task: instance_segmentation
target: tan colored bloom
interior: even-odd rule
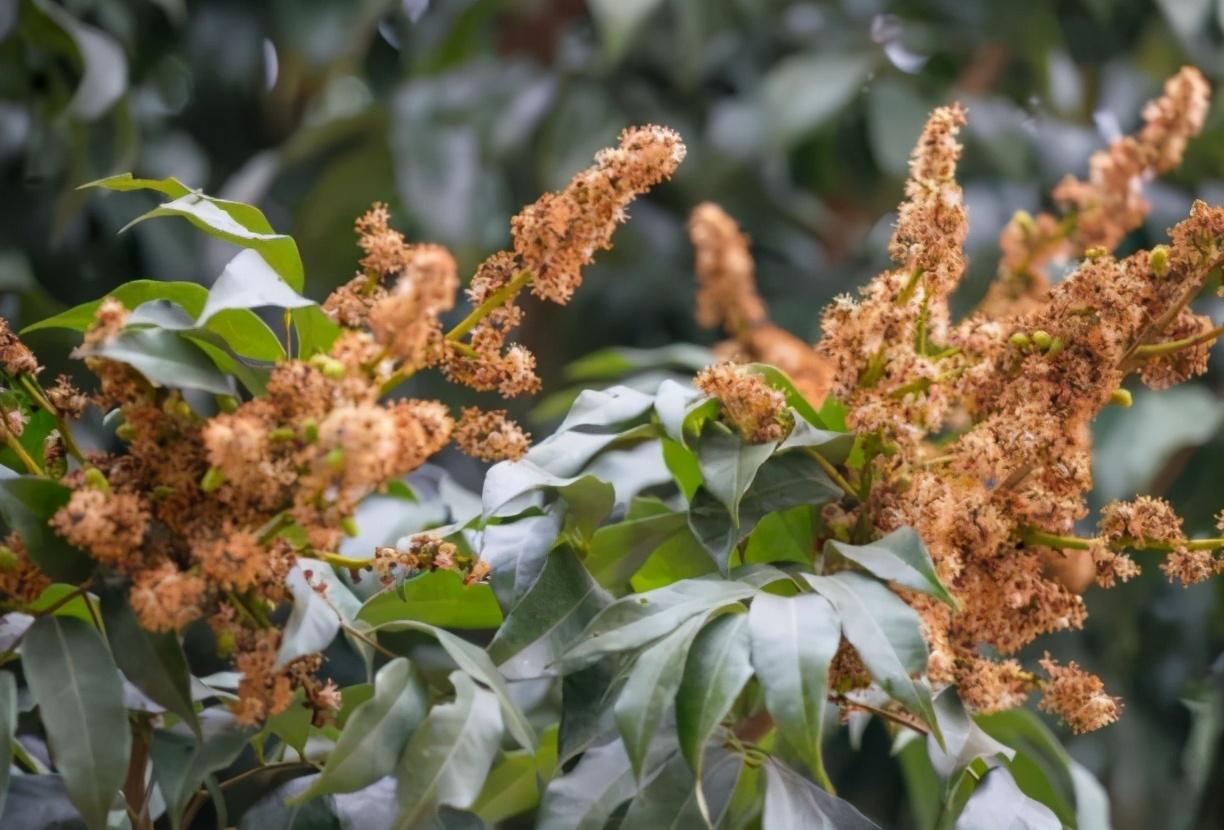
[[[1207,580],[1224,570],[1224,557],[1220,557],[1215,551],[1178,548],[1168,554],[1159,567],[1171,581],[1176,581],[1188,586]]]
[[[1061,667],[1047,655],[1039,663],[1051,678],[1043,686],[1043,695],[1038,707],[1058,716],[1077,734],[1093,731],[1116,721],[1122,712],[1123,705],[1119,698],[1108,695],[1100,678],[1083,670],[1073,661]]]
[[[0,370],[11,377],[15,377],[22,374],[36,374],[42,369],[33,353],[25,346],[11,329],[4,318],[0,316]]]
[[[740,433],[747,442],[758,443],[782,440],[789,428],[786,422],[786,399],[782,393],[768,385],[760,376],[745,368],[731,364],[718,364],[702,370],[695,378],[695,385],[704,392],[720,401],[726,418]]]
[[[129,601],[142,627],[152,631],[175,631],[180,630],[203,615],[207,588],[205,580],[196,574],[180,571],[173,563],[164,562],[156,567],[141,571],[134,576],[129,594]]]
[[[131,565],[140,554],[142,542],[149,523],[148,511],[137,496],[125,493],[107,493],[87,487],[73,491],[68,503],[53,516],[50,522],[53,529],[75,546],[86,550],[96,559],[113,567],[121,568]]]
[[[516,423],[507,418],[506,410],[483,411],[476,407],[468,407],[463,409],[455,430],[454,440],[460,450],[477,459],[492,462],[521,458],[527,451],[530,445],[530,436]]]
[[[688,227],[696,256],[696,270],[698,285],[696,318],[699,324],[710,329],[722,328],[733,335],[743,330],[767,322],[767,312],[756,290],[753,259],[748,247],[748,238],[741,232],[737,223],[715,203],[706,202],[697,206],[691,214]]]
[[[37,599],[44,589],[50,585],[50,581],[30,559],[23,539],[15,532],[10,532],[0,547],[0,595],[19,603],[29,603]]]
[[[511,224],[515,252],[524,267],[534,275],[531,291],[538,297],[560,304],[566,304],[581,281],[581,268],[593,261],[594,252],[610,248],[615,226],[624,220],[626,207],[636,197],[672,175],[685,156],[685,147],[676,132],[663,127],[645,126],[624,130],[618,147],[604,150],[597,154],[595,165],[576,175],[564,191],[544,195],[513,218]]]

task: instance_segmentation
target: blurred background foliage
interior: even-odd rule
[[[962,177],[969,207],[971,271],[959,307],[970,310],[995,269],[997,232],[1014,209],[1039,209],[1050,186],[1113,136],[1136,127],[1140,107],[1181,64],[1192,61],[1216,82],[1224,80],[1224,4],[1215,0],[1030,0],[1021,4],[948,0],[261,0],[0,0],[0,313],[21,325],[138,277],[212,281],[228,255],[181,223],[145,223],[117,239],[116,232],[146,206],[141,195],[99,196],[76,186],[119,171],[179,178],[212,194],[257,203],[303,250],[310,295],[320,298],[354,270],[352,219],[374,200],[386,200],[409,237],[448,244],[466,270],[507,242],[509,216],[544,190],[559,187],[626,124],[656,122],[676,127],[688,141],[690,154],[675,182],[633,207],[633,216],[568,309],[531,307],[525,334],[554,389],[567,363],[600,347],[713,341],[692,322],[692,258],[683,228],[688,210],[701,199],[715,199],[738,217],[753,238],[762,290],[778,322],[805,338],[816,338],[821,305],[880,270],[910,148],[930,107],[955,98],[970,108]],[[1117,828],[1224,827],[1224,584],[1173,589],[1153,566],[1144,577],[1110,592],[1090,589],[1091,620],[1085,632],[1046,639],[1049,649],[1101,673],[1129,707],[1120,725],[1068,742],[1071,752],[1106,783]],[[1205,532],[1224,499],[1219,362],[1203,382],[1157,395],[1137,391],[1134,409],[1109,411],[1099,422],[1098,500],[1146,492],[1167,495],[1186,512],[1190,532]],[[1154,244],[1195,198],[1224,202],[1224,106],[1217,104],[1181,170],[1146,187],[1154,211],[1128,246]],[[857,754],[839,737],[834,776],[847,796],[888,827],[921,826],[881,729],[872,725]],[[40,333],[33,343],[59,369],[68,343]]]

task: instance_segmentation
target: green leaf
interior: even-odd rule
[[[777,760],[772,759],[765,764],[766,792],[762,826],[774,830],[811,830],[816,827],[825,830],[879,830],[878,826],[864,816],[850,804],[832,795]]]
[[[93,571],[94,563],[88,555],[70,545],[46,524],[58,510],[68,502],[72,491],[58,482],[32,476],[13,476],[0,478],[0,516],[8,528],[19,533],[25,544],[30,559],[49,577],[60,582],[79,583]]]
[[[154,778],[166,802],[172,826],[176,830],[181,826],[183,811],[198,791],[205,778],[213,772],[230,765],[246,745],[255,730],[237,728],[228,712],[206,710],[201,716],[201,736],[194,736],[181,727],[155,730],[150,745],[150,756]]]
[[[196,283],[140,279],[121,284],[105,295],[120,302],[131,312],[145,303],[157,300],[172,302],[180,306],[194,318],[203,308],[208,296],[208,290]],[[21,330],[23,334],[44,329],[60,328],[82,332],[92,324],[97,309],[105,298],[101,298],[77,306],[28,326]]]
[[[418,673],[406,658],[398,657],[381,667],[375,676],[373,697],[354,710],[329,756],[321,774],[310,787],[293,800],[296,804],[324,794],[357,791],[392,773],[412,734],[425,716],[428,706],[426,689]]]
[[[100,634],[86,623],[71,617],[44,616],[33,622],[22,643],[22,663],[33,698],[38,703],[51,752],[71,798],[90,828],[106,828],[110,807],[126,776],[131,740],[120,675]]]
[[[555,725],[542,734],[537,751],[520,750],[504,753],[502,759],[492,769],[472,810],[489,823],[496,824],[533,808],[538,804],[542,793],[542,782],[550,779],[557,765],[558,731]]]
[[[438,806],[470,807],[475,801],[499,749],[503,728],[500,712],[493,694],[477,686],[463,672],[453,672],[449,678],[455,689],[455,699],[450,703],[433,707],[404,750],[396,773],[399,810],[393,825],[395,830],[422,827]]]
[[[759,522],[748,538],[743,557],[744,564],[772,563],[784,561],[795,562],[808,568],[812,566],[815,546],[813,532],[813,506],[803,505],[769,514]]]
[[[198,325],[203,325],[215,315],[223,310],[268,307],[291,309],[316,305],[313,301],[302,296],[281,277],[260,254],[253,250],[244,250],[231,259],[209,291],[207,300],[197,319]]]
[[[275,233],[262,213],[252,206],[207,196],[193,191],[176,196],[169,192],[171,187],[159,186],[152,188],[173,196],[172,201],[164,203],[131,221],[123,230],[148,219],[167,216],[179,216],[211,236],[258,252],[276,272],[297,292],[304,288],[304,271],[296,243],[290,236]],[[139,186],[148,186],[151,180],[112,177],[93,182],[83,187],[101,187],[109,189],[130,190]]]
[[[635,573],[642,567],[653,551],[673,536],[688,529],[686,513],[674,511],[656,499],[640,498],[632,502],[625,520],[599,528],[593,535],[584,562],[591,575],[599,584],[616,593],[623,593]]]
[[[297,340],[296,357],[305,361],[316,354],[327,353],[341,333],[341,328],[328,317],[318,305],[311,305],[291,310],[291,317]]]
[[[681,752],[696,775],[702,775],[702,765],[707,745],[753,673],[750,654],[749,616],[744,614],[725,614],[711,622],[696,638],[690,651],[676,699],[676,728]]]
[[[107,358],[126,364],[137,370],[153,384],[175,389],[197,389],[215,394],[228,395],[233,394],[233,383],[227,376],[219,371],[206,354],[173,331],[159,329],[125,330],[113,338],[83,349],[83,354]]]
[[[756,590],[742,583],[705,579],[689,579],[646,593],[630,595],[617,600],[601,612],[590,624],[577,643],[562,656],[559,667],[566,672],[589,665],[606,655],[638,648],[665,636],[691,617],[704,614],[751,597]]]
[[[826,544],[826,549],[830,548],[846,558],[858,564],[879,578],[919,592],[930,594],[951,607],[956,608],[956,602],[939,580],[933,561],[918,534],[911,527],[901,527],[880,539],[865,545],[854,545],[830,539]]]
[[[584,475],[568,478],[555,475],[528,461],[522,460],[514,462],[503,462],[493,466],[487,473],[482,490],[482,504],[485,517],[516,515],[532,507],[538,507],[543,500],[543,494],[551,494],[564,499],[571,509],[566,520],[574,525],[577,532],[587,537],[594,532],[594,528],[611,512],[615,497],[612,485],[589,475]]]
[[[705,423],[717,416],[720,406],[718,400],[707,396],[690,386],[669,379],[660,384],[655,397],[654,406],[656,414],[668,437],[682,446],[687,446],[689,436],[695,437],[700,434]]]
[[[18,713],[17,685],[15,676],[10,671],[0,671],[0,816],[4,815],[4,805],[8,791],[12,757],[12,742],[16,740],[17,717]]]
[[[405,581],[397,587],[379,592],[365,602],[357,616],[359,620],[374,625],[397,620],[415,620],[442,627],[466,629],[495,629],[502,623],[502,613],[490,586],[485,583],[464,584],[462,575],[454,571],[438,570],[423,573]]]
[[[1072,774],[1073,760],[1050,729],[1039,716],[1025,708],[975,716],[976,723],[989,735],[1017,752],[1010,765],[1012,775],[1023,792],[1054,810],[1062,822],[1069,825],[1075,822],[1076,783]]]
[[[217,335],[229,350],[240,356],[254,360],[269,362],[277,362],[285,357],[284,347],[268,325],[253,312],[248,309],[235,308],[221,310],[210,317],[204,327],[207,332]]]
[[[828,667],[840,644],[841,631],[836,612],[827,600],[819,595],[807,594],[785,597],[762,593],[754,597],[749,614],[752,649],[752,666],[764,692],[766,707],[777,724],[780,735],[800,756],[818,780],[826,780],[822,753],[823,723],[828,690]]]
[[[853,645],[875,680],[885,692],[918,715],[930,726],[938,742],[943,742],[927,685],[915,681],[910,675],[925,672],[928,656],[927,646],[922,637],[922,621],[913,609],[883,584],[860,574],[844,572],[829,576],[804,575],[813,588],[832,603],[841,618],[843,636]]]
[[[191,694],[189,669],[177,635],[171,632],[157,633],[147,631],[139,625],[128,603],[126,591],[109,586],[100,591],[102,617],[111,651],[125,677],[152,700],[179,717],[197,734],[199,727]]]
[[[54,607],[53,615],[58,616],[69,616],[74,617],[92,625],[94,618],[94,612],[91,608],[92,601],[86,594],[82,594],[78,586],[69,584],[56,582],[45,587],[33,601],[29,603],[26,610],[34,614]],[[67,597],[75,594],[71,599]]]
[[[285,624],[277,657],[277,665],[282,666],[300,656],[324,651],[336,637],[341,625],[337,610],[312,587],[305,577],[300,567],[294,566],[285,581],[293,596],[293,608]]]
[[[704,614],[689,618],[676,629],[640,654],[634,662],[614,708],[615,719],[628,753],[633,770],[640,779],[645,758],[666,714],[673,704],[682,679],[689,648],[708,618]]]
[[[711,422],[702,433],[696,452],[706,490],[726,508],[734,526],[739,524],[739,508],[742,497],[751,485],[762,465],[770,458],[777,444],[773,442],[758,444],[746,443],[740,436],[721,424]]]
[[[41,0],[26,5],[24,13],[38,16],[50,25],[57,26],[70,41],[80,66],[81,76],[66,109],[67,113],[83,121],[93,121],[100,118],[124,95],[128,87],[128,66],[122,45],[107,31],[87,24],[56,4]]]
[[[796,418],[791,431],[778,447],[779,453],[794,449],[807,448],[818,451],[825,459],[834,464],[843,463],[848,457],[853,446],[855,437],[854,433],[827,430],[815,426],[800,418]]]
[[[687,343],[676,343],[652,349],[641,349],[625,347],[610,347],[590,353],[568,364],[564,370],[564,377],[570,381],[614,380],[635,372],[664,369],[678,369],[690,374],[716,361],[710,349]]]
[[[562,546],[549,553],[539,577],[515,605],[488,647],[488,655],[510,679],[532,679],[548,674],[547,667],[580,636],[590,622],[611,601],[606,592],[596,583],[569,547]]]
[[[703,480],[701,470],[695,454],[685,446],[665,437],[660,439],[665,465],[675,481],[682,495],[687,501],[691,501]]]
[[[976,788],[956,822],[956,830],[997,830],[1003,826],[1008,830],[1061,830],[1063,824],[1048,807],[1030,798],[1022,792],[1006,767],[1000,766],[990,770]],[[1007,817],[1006,824],[1001,823],[1001,817]]]
[[[699,489],[690,506],[690,527],[723,572],[728,569],[732,551],[767,514],[801,505],[818,505],[840,497],[841,492],[816,461],[802,453],[784,453],[771,458],[762,467],[740,503],[740,520],[737,528],[725,507],[703,488]]]
[[[636,793],[637,785],[624,744],[618,739],[586,751],[573,769],[550,782],[545,792],[536,821],[536,830],[602,830],[608,819],[618,807]]]
[[[774,146],[791,147],[838,113],[858,93],[874,62],[870,55],[859,53],[836,53],[825,49],[794,55],[776,62],[762,80],[761,87],[765,125]]]
[[[611,61],[617,61],[622,57],[630,45],[634,35],[660,4],[661,0],[591,0],[589,7],[601,35],[605,52]]]
[[[961,771],[978,758],[990,759],[996,756],[1002,756],[1009,760],[1015,757],[1015,752],[989,735],[969,717],[954,688],[949,686],[934,698],[933,705],[944,740],[944,747],[940,747],[932,736],[927,736],[927,749],[932,767],[941,778],[948,779]]]
[[[701,787],[697,787],[693,773],[681,753],[673,755],[650,781],[642,786],[630,804],[622,826],[630,828],[649,828],[653,830],[684,830],[702,827],[718,827],[727,813],[743,767],[742,756],[719,747],[710,747],[705,754],[709,758],[702,765],[703,772]],[[709,804],[703,807],[699,800],[702,793],[709,793]]]
[[[535,748],[535,732],[513,699],[503,677],[484,650],[440,628],[414,621],[395,621],[377,626],[372,630],[385,629],[393,631],[406,630],[420,631],[434,637],[460,669],[493,691],[500,704],[506,729],[522,747],[530,749]]]

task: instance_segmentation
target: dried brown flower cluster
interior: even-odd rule
[[[1065,218],[1017,216],[1003,232],[1004,262],[997,287],[981,312],[953,325],[947,303],[964,270],[967,218],[954,173],[962,149],[955,138],[967,115],[958,105],[934,111],[912,156],[906,194],[889,250],[897,267],[878,275],[856,298],[840,297],[827,309],[817,353],[834,367],[833,390],[867,457],[862,466],[847,470],[851,493],[837,510],[839,527],[868,529],[860,543],[905,525],[914,526],[932,553],[939,575],[958,601],[956,610],[917,593],[902,592],[921,615],[932,650],[928,673],[935,684],[956,684],[961,697],[976,711],[1016,707],[1035,689],[1044,692],[1043,705],[1081,732],[1115,721],[1122,707],[1092,674],[1043,659],[1047,680],[1025,670],[1012,656],[1042,634],[1081,626],[1087,613],[1080,592],[1093,578],[1104,587],[1133,577],[1140,569],[1126,551],[1164,551],[1163,571],[1186,585],[1224,571],[1224,539],[1188,540],[1169,505],[1147,497],[1105,508],[1096,538],[1068,536],[1088,512],[1084,495],[1092,488],[1090,422],[1110,402],[1130,400],[1120,385],[1133,373],[1152,388],[1164,388],[1204,372],[1209,346],[1223,331],[1187,309],[1224,253],[1224,210],[1196,202],[1189,217],[1170,230],[1169,244],[1118,259],[1109,252],[1148,210],[1139,188],[1145,178],[1175,166],[1205,117],[1208,91],[1198,71],[1186,68],[1166,84],[1164,96],[1147,106],[1143,131],[1094,156],[1089,182],[1066,179],[1054,196],[1070,208]],[[726,322],[732,303],[743,302],[751,268],[739,256],[700,251],[702,322]],[[724,368],[698,381],[706,392],[741,402],[727,412],[747,436],[768,422],[766,396],[750,396]],[[714,210],[703,210],[692,224],[698,246],[743,247]],[[1052,257],[1085,256],[1072,275],[1050,289],[1043,270]]]
[[[1080,256],[1094,247],[1112,251],[1127,233],[1141,225],[1151,207],[1141,193],[1143,182],[1178,167],[1188,141],[1200,132],[1209,107],[1210,88],[1198,69],[1187,66],[1165,82],[1163,96],[1148,103],[1143,112],[1144,125],[1136,135],[1121,137],[1091,157],[1088,181],[1068,176],[1054,190],[1053,197],[1063,210],[1063,215],[1017,213],[1001,232],[999,276],[981,307],[986,314],[996,316],[1027,310],[1044,301],[1050,285],[1048,267],[1052,262]]]
[[[695,385],[709,396],[716,398],[721,402],[723,414],[749,443],[762,443],[781,440],[789,430],[786,399],[782,393],[767,384],[764,379],[747,368],[733,363],[722,363],[703,369],[695,378]]]
[[[706,328],[723,330],[732,338],[715,349],[725,359],[740,362],[760,362],[776,366],[788,374],[801,394],[816,406],[820,406],[829,391],[831,372],[829,364],[813,352],[808,344],[769,321],[767,310],[756,289],[754,261],[749,250],[749,242],[733,218],[714,203],[703,203],[694,210],[689,221],[689,234],[695,250],[698,285],[696,318]]]
[[[368,560],[354,560],[334,553],[343,535],[354,532],[353,514],[362,499],[415,469],[455,437],[462,449],[486,461],[522,456],[529,437],[501,411],[465,410],[457,427],[446,406],[434,400],[385,399],[391,388],[423,367],[440,365],[449,378],[508,397],[537,389],[533,355],[521,346],[505,347],[506,334],[522,320],[514,298],[524,287],[555,303],[569,300],[594,252],[606,248],[631,199],[670,176],[685,153],[677,134],[658,126],[626,130],[618,147],[605,151],[561,193],[546,195],[514,219],[514,251],[496,254],[480,267],[468,292],[476,308],[446,335],[439,317],[454,306],[458,279],[454,258],[440,246],[408,243],[390,224],[387,206],[377,204],[355,223],[362,255],[360,273],[328,298],[323,309],[343,330],[326,354],[285,360],[272,367],[264,393],[241,403],[231,401],[212,417],[197,414],[177,391],[156,387],[125,363],[96,356],[92,350],[123,333],[129,311],[113,298],[100,303],[80,354],[100,382],[94,404],[121,412],[123,452],[79,454],[78,466],[61,478],[73,493],[50,523],[57,533],[130,582],[130,603],[141,625],[153,631],[172,631],[205,619],[243,677],[234,710],[242,723],[255,723],[286,709],[299,691],[319,724],[340,708],[339,691],[314,677],[323,659],[316,653],[281,662],[282,630],[272,622],[271,610],[291,599],[285,582],[299,554],[358,569],[371,568],[385,581],[426,570],[458,570],[468,582],[484,579],[488,567],[443,541],[416,536],[404,551],[382,547]],[[14,535],[0,551],[0,593],[5,599],[28,603],[47,585]],[[12,380],[39,372],[35,358],[0,319],[0,369]],[[63,423],[79,416],[87,401],[65,378],[38,394]],[[18,411],[4,413],[4,433],[20,432],[24,419]],[[47,474],[30,458],[30,473]]]

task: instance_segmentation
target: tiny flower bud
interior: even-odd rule
[[[1014,332],[1009,339],[1009,343],[1013,346],[1022,350],[1026,349],[1031,345],[1031,341],[1028,335],[1022,332]]]
[[[126,442],[131,442],[136,436],[136,431],[134,426],[128,422],[124,422],[117,427],[115,433],[118,438]]]
[[[154,487],[152,492],[155,499],[162,500],[171,497],[177,492],[175,487],[163,485],[159,485]]]
[[[239,402],[235,397],[228,395],[217,395],[216,402],[220,410],[227,413],[233,413],[239,408]]]
[[[224,483],[225,479],[224,473],[220,468],[214,467],[210,467],[201,480],[200,485],[201,489],[206,493],[210,493],[215,491]]]
[[[302,422],[301,427],[304,440],[309,443],[314,443],[318,437],[318,422],[313,418],[308,418]]]
[[[236,645],[236,641],[235,636],[232,631],[226,630],[216,633],[216,652],[218,657],[226,658],[233,652]]]
[[[1013,220],[1023,233],[1030,236],[1036,232],[1036,226],[1033,217],[1028,211],[1022,210],[1017,210],[1013,216]]]
[[[1133,398],[1131,392],[1125,389],[1117,389],[1112,392],[1110,398],[1110,403],[1127,408],[1131,407],[1133,403]]]
[[[341,528],[346,535],[350,537],[356,537],[359,533],[359,528],[353,516],[347,516],[342,519],[340,524]]]
[[[268,436],[269,440],[273,442],[284,442],[293,440],[296,436],[295,431],[289,427],[279,427],[269,431]]]
[[[343,378],[345,371],[344,366],[339,361],[331,360],[322,366],[322,372],[328,379],[337,380]]]
[[[1094,246],[1086,249],[1084,253],[1085,259],[1092,261],[1099,259],[1107,255],[1108,251],[1104,247],[1098,246]]]
[[[1163,245],[1157,245],[1149,252],[1149,264],[1154,274],[1159,277],[1163,277],[1167,275],[1169,271],[1169,250],[1167,246]]]
[[[1065,347],[1064,341],[1058,337],[1054,337],[1046,351],[1047,357],[1053,357],[1062,351]]]
[[[344,467],[345,458],[343,450],[339,448],[334,448],[327,453],[325,460],[328,466],[337,469]]]
[[[1037,347],[1043,351],[1047,350],[1050,346],[1052,342],[1052,338],[1050,334],[1043,330],[1037,330],[1032,333],[1031,337],[1032,341]]]
[[[16,569],[19,563],[19,558],[15,552],[7,546],[0,546],[0,571],[6,572],[10,572]]]
[[[88,467],[84,473],[84,481],[87,486],[93,489],[106,493],[112,492],[110,485],[105,476],[97,467]]]

